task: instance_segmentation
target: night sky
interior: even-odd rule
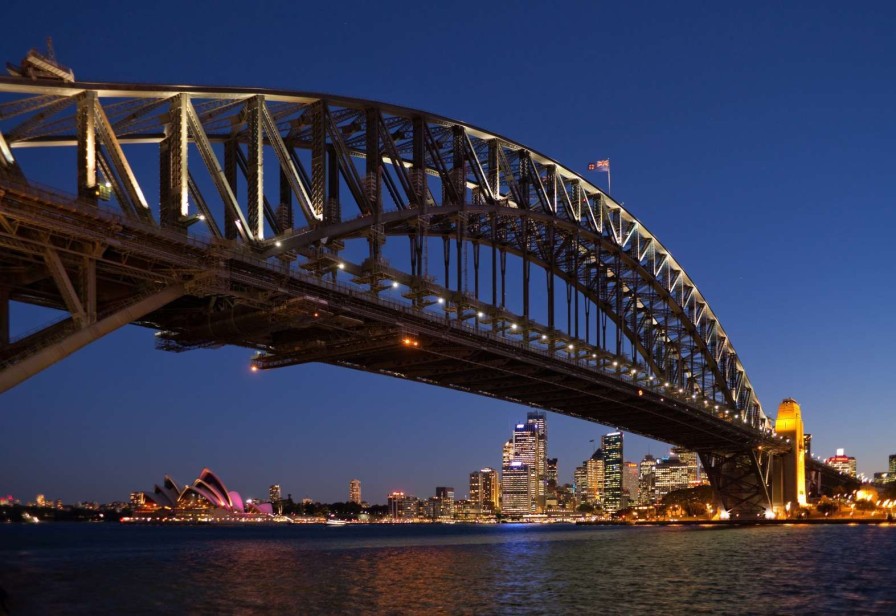
[[[768,415],[785,396],[799,400],[815,452],[827,457],[843,446],[866,475],[886,469],[887,455],[896,453],[896,423],[893,419],[894,288],[889,284],[896,133],[895,6],[885,2],[741,3],[571,3],[562,11],[545,2],[369,3],[224,2],[200,3],[41,2],[5,2],[0,60],[17,61],[52,34],[60,62],[72,67],[79,80],[265,87],[356,96],[426,110],[486,128],[542,152],[605,186],[605,176],[586,172],[587,161],[611,158],[614,197],[649,228],[687,270],[729,333]],[[528,408],[452,391],[316,364],[260,373],[248,372],[249,350],[230,348],[174,354],[154,350],[152,331],[129,327],[107,336],[0,397],[0,493],[31,501],[37,492],[69,502],[126,500],[130,491],[150,488],[167,473],[181,483],[191,482],[206,465],[245,497],[263,497],[272,482],[297,499],[347,500],[349,479],[360,478],[365,501],[382,502],[393,489],[430,497],[437,485],[455,486],[459,498],[467,493],[469,471],[500,464],[501,446]],[[565,483],[608,427],[548,414],[549,456],[559,458],[560,479]],[[57,318],[47,312],[14,304],[13,336]],[[627,435],[625,459],[667,453],[668,446]],[[74,172],[57,181],[73,193]]]

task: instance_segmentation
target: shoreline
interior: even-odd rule
[[[736,526],[770,526],[793,525],[869,525],[896,526],[896,521],[886,519],[864,518],[809,518],[805,519],[762,519],[698,520],[688,519],[684,520],[626,521],[577,521],[575,525],[614,526],[717,526],[721,527]]]

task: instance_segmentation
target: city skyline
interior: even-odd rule
[[[255,53],[221,47],[215,33],[238,27],[237,17],[208,16],[185,6],[183,23],[168,24],[162,9],[136,6],[135,27],[116,28],[107,12],[91,6],[77,12],[62,2],[48,21],[25,20],[3,40],[2,59],[15,61],[52,33],[60,59],[85,80],[261,86],[354,95],[443,114],[497,131],[554,157],[603,186],[603,174],[588,175],[587,161],[613,159],[613,195],[658,236],[693,277],[732,337],[768,415],[773,416],[780,400],[791,396],[801,403],[814,454],[827,458],[841,447],[857,458],[859,473],[885,471],[896,440],[886,386],[891,362],[885,351],[890,289],[879,291],[874,302],[849,301],[834,280],[850,280],[855,289],[876,288],[893,218],[889,146],[895,134],[890,114],[896,95],[886,64],[894,45],[882,24],[890,23],[892,9],[843,12],[835,3],[773,9],[761,16],[734,6],[696,12],[658,6],[648,13],[621,7],[575,8],[573,22],[604,24],[601,43],[559,33],[568,23],[536,9],[509,13],[488,7],[467,7],[478,18],[459,23],[446,8],[417,7],[404,43],[371,38],[378,29],[360,4],[304,12],[308,37],[289,36],[290,11],[273,8],[273,48]],[[521,406],[327,366],[310,365],[257,374],[248,372],[248,350],[228,348],[173,355],[154,350],[151,331],[128,326],[0,396],[0,427],[6,439],[0,455],[0,492],[30,498],[37,492],[65,500],[117,500],[162,471],[185,477],[205,466],[215,468],[252,496],[263,497],[273,482],[294,496],[344,502],[347,482],[356,476],[376,499],[395,490],[428,495],[433,486],[464,486],[473,468],[501,468],[493,435],[508,434],[524,410]],[[550,414],[551,436],[564,484],[575,466],[590,455],[588,441],[616,428]],[[496,57],[485,67],[471,51],[438,58],[406,53],[407,45],[422,48],[439,27],[494,44]],[[468,92],[510,92],[548,72],[578,86],[574,94],[534,89],[526,96],[469,96]],[[494,62],[515,63],[518,38],[542,41],[543,49],[525,49],[525,72],[495,75]],[[49,313],[13,305],[13,335],[46,323]],[[629,460],[668,454],[669,446],[625,435]],[[170,28],[170,44],[147,55],[140,28]],[[320,24],[339,23],[357,48],[327,39]],[[103,45],[91,45],[84,33],[105,22]],[[302,63],[300,70],[267,61],[270,54]],[[210,22],[204,34],[185,25],[199,18]],[[870,224],[840,225],[846,211]],[[31,10],[15,0],[7,10],[11,17]],[[367,58],[362,45],[375,45],[384,55]],[[377,465],[378,477],[367,479],[358,471]],[[383,58],[402,57],[402,70]]]

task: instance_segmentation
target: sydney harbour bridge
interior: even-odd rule
[[[761,405],[735,349],[717,317],[681,265],[645,226],[609,195],[557,161],[502,136],[451,119],[383,103],[318,94],[252,89],[79,82],[52,58],[33,51],[0,80],[0,393],[118,328],[131,323],[155,329],[158,349],[174,352],[233,344],[255,351],[252,368],[263,370],[310,362],[323,362],[493,397],[609,425],[697,451],[723,507],[733,515],[756,516],[797,497],[790,458],[802,462],[802,443],[777,430]],[[10,338],[9,306],[12,301],[63,310],[68,317],[17,339]],[[47,157],[58,150],[69,152],[66,165],[49,188],[34,179]],[[817,489],[823,475],[842,482],[820,463],[806,459],[807,476]]]

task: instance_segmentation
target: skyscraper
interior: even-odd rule
[[[676,455],[682,463],[687,466],[688,483],[690,487],[695,487],[701,484],[700,469],[698,455],[696,452],[677,447],[672,449],[672,453]]]
[[[892,475],[890,476],[896,475],[896,454],[889,455],[889,463],[888,472]]]
[[[639,466],[639,498],[638,503],[642,505],[648,505],[653,503],[655,499],[655,477],[656,461],[654,457],[648,453],[642,460]]]
[[[435,517],[440,518],[452,518],[454,514],[454,509],[455,493],[453,487],[436,487],[436,492],[435,497],[438,505],[438,509],[435,513]]]
[[[603,451],[598,447],[589,459],[584,462],[582,466],[576,469],[575,476],[577,496],[581,503],[602,503],[604,497],[605,479],[605,467]]]
[[[638,503],[639,485],[639,465],[634,462],[626,461],[623,465],[622,481],[623,497],[623,507],[628,507]]]
[[[510,464],[514,459],[514,449],[513,436],[509,440],[504,443],[502,450],[502,467]]]
[[[538,427],[536,423],[516,424],[513,434],[513,455],[512,462],[521,462],[529,469],[530,481],[529,493],[532,500],[530,511],[534,511],[537,505],[538,490],[537,467],[538,446],[539,442]]]
[[[558,475],[557,468],[558,458],[549,458],[547,461],[546,479],[547,483],[556,486],[558,482]]]
[[[661,459],[655,463],[655,497],[657,501],[661,500],[663,496],[673,491],[687,488],[689,486],[688,471],[688,465],[676,456],[674,455]]]
[[[530,411],[527,415],[527,424],[534,426],[537,438],[536,443],[536,453],[534,463],[536,482],[537,495],[539,499],[539,506],[542,506],[546,491],[545,490],[547,479],[547,438],[546,415],[543,411]]]
[[[535,483],[530,479],[535,470],[530,471],[529,466],[521,461],[513,461],[502,469],[502,512],[506,515],[525,515],[532,512],[534,505],[534,495],[531,491]]]
[[[277,512],[278,514],[282,514],[282,501],[281,488],[279,484],[274,484],[269,487],[269,498],[272,508],[272,510]]]
[[[604,496],[603,501],[604,509],[610,512],[614,512],[622,508],[622,476],[623,454],[623,432],[613,432],[602,437],[602,446],[604,457]]]
[[[361,497],[361,482],[357,479],[350,480],[349,502],[359,504],[362,502]]]
[[[470,499],[477,514],[498,512],[500,506],[498,484],[498,474],[494,469],[486,467],[470,474]]]

